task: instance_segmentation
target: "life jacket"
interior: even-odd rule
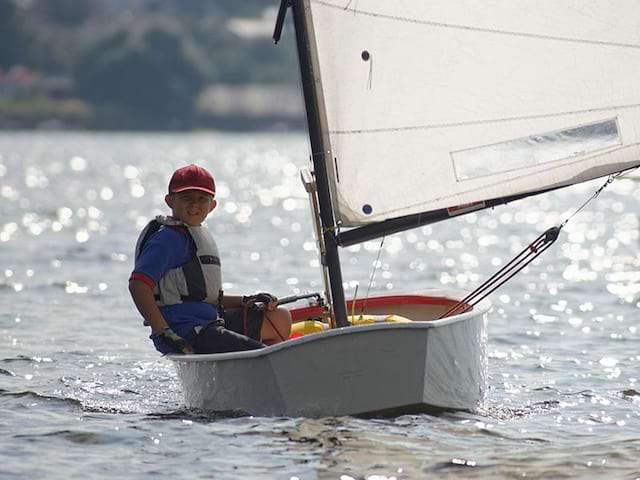
[[[158,306],[173,305],[188,302],[203,302],[216,305],[222,285],[221,272],[221,265],[218,250],[215,240],[207,229],[201,226],[192,226],[169,217],[157,216],[154,220],[150,221],[140,234],[136,246],[136,259],[140,254],[143,247],[153,234],[164,228],[175,226],[182,227],[190,239],[193,250],[193,254],[190,260],[182,266],[168,271],[161,277],[154,290],[154,295]]]

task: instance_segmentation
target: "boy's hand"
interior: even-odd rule
[[[270,311],[277,308],[277,303],[278,299],[274,295],[265,292],[261,292],[254,295],[246,296],[242,297],[242,303],[246,305],[247,304],[254,304],[259,303],[263,304],[264,308]]]
[[[181,337],[174,332],[170,327],[167,327],[162,330],[158,336],[174,350],[181,353],[194,353],[193,348]]]

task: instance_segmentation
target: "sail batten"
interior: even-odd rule
[[[322,89],[326,114],[326,133],[332,161],[329,177],[334,212],[339,223],[345,226],[373,224],[398,217],[491,199],[509,197],[566,186],[636,166],[640,159],[640,1],[619,0],[613,9],[606,0],[495,0],[397,1],[377,0],[304,0],[315,36],[316,82]]]

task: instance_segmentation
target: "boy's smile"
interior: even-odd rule
[[[186,223],[192,226],[198,226],[205,220],[207,216],[215,207],[217,203],[213,196],[205,192],[198,190],[187,190],[178,193],[167,195],[164,200],[172,210],[173,217]]]

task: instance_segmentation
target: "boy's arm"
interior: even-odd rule
[[[244,307],[247,301],[251,299],[252,295],[248,296],[230,295],[223,295],[223,302],[224,306],[232,308],[237,307]],[[277,308],[277,301],[275,301],[275,297],[269,294],[266,294],[274,299],[273,301],[265,301],[264,303],[267,309],[267,310],[271,311]],[[263,293],[258,295],[264,295]]]
[[[223,299],[223,303],[225,307],[233,308],[237,307],[241,307],[244,305],[243,302],[243,297],[239,295],[230,295],[224,294]]]
[[[162,332],[168,325],[156,303],[152,290],[144,281],[137,279],[131,279],[129,282],[129,290],[132,298],[139,312],[151,327],[154,333],[158,334]]]
[[[152,289],[143,281],[138,279],[130,279],[129,284],[129,290],[133,300],[138,310],[155,333],[159,335],[168,343],[184,353],[194,353],[194,349],[183,339],[170,329],[155,301]]]

